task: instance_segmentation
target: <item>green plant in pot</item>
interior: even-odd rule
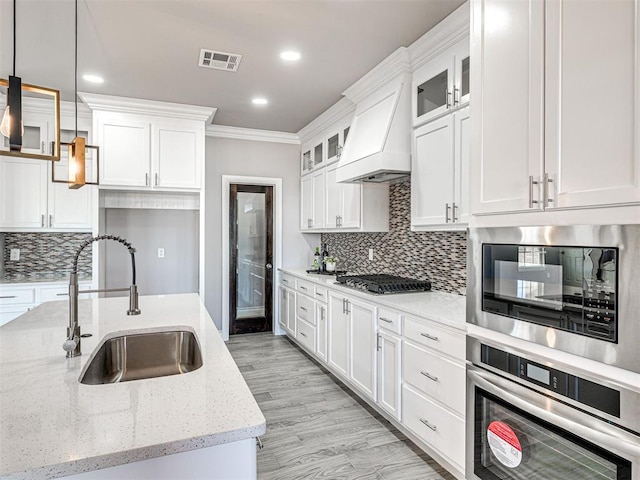
[[[339,258],[331,256],[327,256],[326,258],[325,256],[324,262],[326,266],[326,270],[330,272],[332,272],[336,270],[336,264]]]

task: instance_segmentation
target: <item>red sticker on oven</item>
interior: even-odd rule
[[[487,436],[490,449],[500,463],[510,468],[516,468],[521,462],[523,457],[522,446],[515,432],[506,423],[499,421],[494,421],[487,427]]]

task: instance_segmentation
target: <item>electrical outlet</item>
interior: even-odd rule
[[[164,248],[158,248],[158,258],[164,258],[165,256],[165,252]]]
[[[372,261],[373,261],[374,257],[374,250],[373,248],[369,248],[368,255],[369,260]]]
[[[11,248],[13,249],[10,249],[10,260],[13,261],[19,261],[20,259],[20,249],[15,248]]]

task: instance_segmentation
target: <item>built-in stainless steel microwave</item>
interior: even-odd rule
[[[640,225],[610,225],[606,226],[567,226],[471,229],[469,234],[467,319],[469,323],[629,370],[640,373],[640,283]]]

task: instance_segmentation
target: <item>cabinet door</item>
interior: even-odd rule
[[[58,183],[50,183],[48,193],[48,228],[64,230],[92,229],[92,218],[93,196],[95,193],[95,187],[87,185],[79,189],[69,189],[67,185]]]
[[[378,404],[397,419],[400,420],[401,392],[401,338],[381,331],[378,335]]]
[[[640,7],[637,0],[583,2],[561,1],[548,2],[546,6],[546,42],[545,165],[552,182],[549,186],[550,201],[545,208],[565,208],[640,202],[640,63]]]
[[[314,199],[313,194],[313,180],[310,174],[301,178],[301,223],[300,225],[302,231],[312,229],[313,211],[313,203]]]
[[[183,188],[197,189],[201,188],[201,179],[202,163],[204,158],[203,149],[203,132],[193,129],[158,125],[153,127],[154,150],[152,154],[154,168],[153,177],[153,186],[158,187]]]
[[[336,181],[336,176],[337,164],[326,168],[325,185],[325,221],[324,223],[326,228],[337,228],[339,224],[339,217],[342,212],[341,206],[342,202],[341,195],[341,190],[342,184],[338,184]]]
[[[287,318],[289,309],[288,308],[288,298],[287,289],[281,286],[279,289],[279,296],[280,300],[279,309],[278,321],[281,327],[286,330],[288,326],[288,322]]]
[[[453,50],[454,54],[454,63],[455,61],[454,72],[453,103],[454,107],[464,106],[469,103],[470,93],[470,40],[466,38],[455,46]]]
[[[287,329],[292,336],[295,337],[297,329],[296,328],[296,307],[295,292],[287,290]]]
[[[316,305],[316,313],[317,323],[316,327],[317,331],[316,340],[317,338],[316,353],[318,357],[327,362],[327,305],[323,303],[317,302]]]
[[[50,123],[46,119],[42,119],[37,115],[33,115],[23,110],[23,121],[24,131],[22,139],[22,145],[21,152],[33,154],[51,154],[51,146],[49,142],[49,129]],[[9,142],[9,138],[2,136],[3,142],[2,150],[9,151],[10,147]],[[4,113],[4,107],[7,105],[2,105],[2,113]]]
[[[470,143],[471,125],[469,107],[466,107],[453,114],[454,130],[454,191],[455,195],[454,202],[454,208],[452,212],[454,222],[465,224],[469,223],[469,180],[470,158]]]
[[[328,363],[338,372],[348,378],[349,346],[349,318],[346,312],[346,303],[344,297],[334,292],[329,292],[328,301]]]
[[[361,224],[362,214],[362,191],[363,185],[359,183],[355,184],[345,184],[339,184],[341,192],[340,196],[341,202],[340,225],[341,228],[359,228]]]
[[[411,176],[412,183],[411,204],[412,226],[419,226],[445,224],[451,222],[454,196],[454,147],[453,118],[450,114],[414,130],[414,151]]]
[[[48,167],[48,161],[5,157],[0,159],[0,226],[8,228],[46,228]]]
[[[377,355],[376,346],[377,339],[376,334],[376,308],[372,305],[366,303],[359,300],[349,299],[347,305],[348,314],[350,318],[350,362],[349,377],[352,383],[375,402],[377,397],[376,384],[377,371],[376,366],[376,359]]]
[[[325,156],[324,143],[324,139],[318,139],[314,144],[312,151],[313,169],[315,169],[325,166]]]
[[[321,170],[312,174],[312,189],[313,193],[312,195],[313,199],[312,204],[312,222],[311,224],[312,228],[322,228],[324,225],[324,213],[325,179],[325,170],[321,168]]]
[[[472,3],[471,56],[474,60],[474,68],[471,72],[471,89],[474,93],[473,111],[471,175],[472,183],[472,210],[474,214],[540,209],[541,203],[530,204],[530,200],[540,201],[538,185],[530,191],[530,175],[536,180],[542,179],[543,132],[542,127],[544,72],[544,2],[533,0],[513,2],[506,0],[478,0]]]
[[[142,121],[136,122],[129,120],[123,121],[116,119],[98,117],[96,134],[97,142],[101,149],[100,154],[100,183],[105,185],[126,186],[149,186],[151,181],[149,177],[150,169],[150,124]]]
[[[312,159],[312,152],[311,147],[307,146],[303,146],[301,156],[301,175],[305,175],[311,171],[313,166]]]
[[[413,112],[414,126],[421,124],[448,111],[453,105],[454,69],[454,57],[452,53],[447,51],[419,69],[414,73],[413,82],[412,106]]]

